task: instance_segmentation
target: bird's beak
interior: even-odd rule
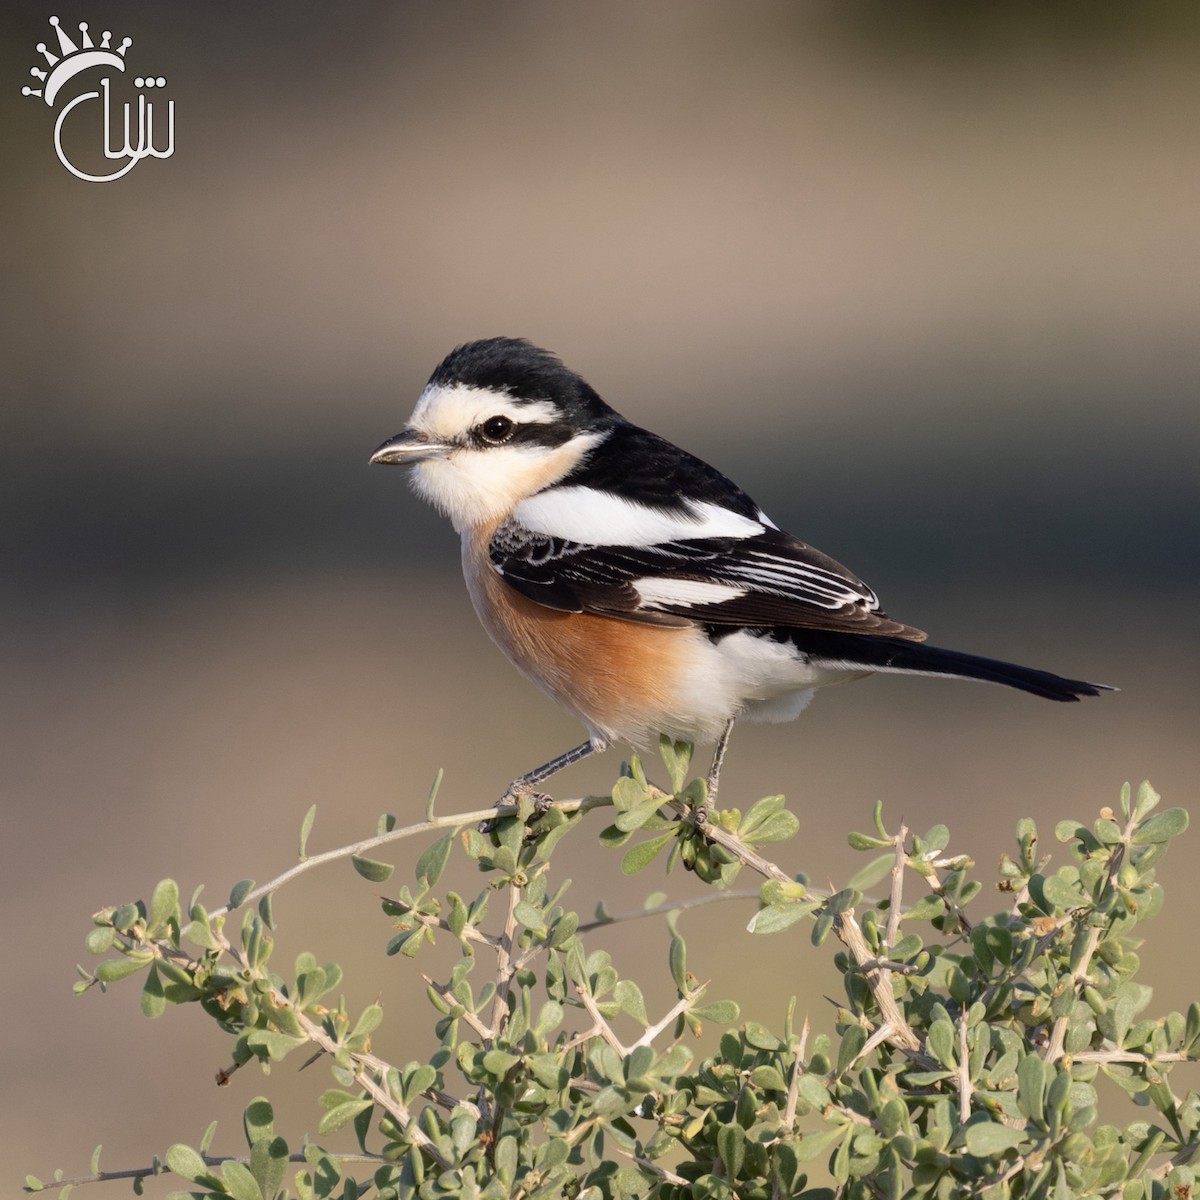
[[[419,430],[408,428],[386,441],[378,447],[369,460],[370,464],[412,465],[432,459],[444,457],[452,451],[451,445],[435,441]]]

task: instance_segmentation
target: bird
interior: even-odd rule
[[[1116,689],[925,643],[926,633],[888,617],[873,590],[846,567],[777,526],[750,496],[721,472],[665,438],[629,422],[554,354],[522,338],[494,337],[458,345],[432,372],[404,429],[374,450],[370,463],[403,466],[414,491],[448,517],[460,537],[463,574],[474,609],[490,637],[522,673],[583,723],[588,739],[512,781],[501,803],[526,795],[547,804],[538,786],[560,770],[617,743],[643,748],[661,737],[716,746],[706,778],[708,805],[714,804],[732,730],[737,721],[780,723],[799,717],[819,687],[884,672],[984,680],[1064,703]]]

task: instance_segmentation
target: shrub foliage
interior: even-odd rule
[[[1046,1197],[1122,1196],[1123,1200],[1173,1200],[1191,1195],[1200,1124],[1200,1096],[1172,1089],[1172,1069],[1200,1056],[1200,1008],[1151,1016],[1151,989],[1139,983],[1136,926],[1162,907],[1155,865],[1188,821],[1183,809],[1161,810],[1148,784],[1088,825],[1066,819],[1055,830],[1067,860],[1053,867],[1030,820],[1018,822],[1015,852],[1000,859],[1000,911],[969,917],[965,906],[980,889],[967,856],[950,854],[947,828],[888,830],[877,808],[872,830],[849,835],[852,846],[873,856],[842,891],[821,891],[774,861],[799,824],[775,795],[742,812],[709,808],[702,780],[687,781],[689,746],[662,742],[668,790],[652,785],[635,758],[607,797],[437,817],[431,795],[425,821],[402,829],[386,815],[373,839],[309,857],[310,812],[301,831],[299,863],[270,884],[237,883],[226,905],[212,912],[165,879],[149,899],[96,913],[86,947],[104,960],[80,976],[80,992],[140,979],[142,1011],[156,1018],[170,1005],[193,1005],[230,1036],[235,1067],[320,1056],[333,1076],[314,1139],[294,1148],[276,1133],[270,1100],[258,1097],[245,1109],[246,1154],[212,1155],[212,1126],[197,1147],[176,1144],[146,1166],[45,1182],[28,1177],[28,1192],[108,1179],[175,1175],[178,1197],[481,1200],[752,1198]],[[830,946],[842,988],[831,1034],[814,1034],[789,1011],[778,1030],[741,1020],[736,1001],[711,997],[688,970],[678,904],[657,893],[639,913],[580,918],[555,882],[550,861],[559,842],[586,827],[596,809],[612,821],[598,836],[627,876],[664,857],[721,890],[743,871],[761,877],[751,933]],[[371,1051],[382,1007],[352,1013],[337,997],[342,971],[303,952],[289,971],[271,960],[276,928],[273,899],[292,877],[323,862],[349,857],[359,874],[378,885],[394,874],[378,848],[410,836],[431,836],[408,883],[382,904],[395,925],[386,953],[414,960],[437,938],[456,947],[457,959],[444,979],[426,978],[435,1048],[426,1062],[387,1063]],[[598,926],[657,913],[671,927],[667,966],[677,999],[665,1013],[649,1013],[640,985],[587,939]],[[484,878],[473,899],[438,887],[451,854],[466,854]],[[1104,1089],[1131,1096],[1142,1115],[1122,1128],[1099,1120]],[[698,1060],[693,1037],[705,1023],[725,1028],[716,1053]],[[347,1127],[337,1140],[358,1150],[335,1153],[322,1142]]]

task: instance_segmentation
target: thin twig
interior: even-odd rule
[[[681,900],[667,901],[660,904],[642,909],[607,915],[603,918],[597,918],[579,925],[576,932],[580,934],[622,922],[678,911],[682,911],[710,904],[733,900],[752,899],[757,900],[760,894],[758,889],[732,889],[721,891],[710,892],[699,896]]]
[[[450,1165],[429,1137],[420,1127],[405,1103],[391,1092],[387,1084],[387,1074],[392,1068],[376,1058],[369,1069],[365,1064],[366,1055],[351,1055],[355,1062],[355,1080],[383,1110],[390,1114],[413,1144],[444,1169],[449,1169]],[[293,1007],[293,1012],[306,1036],[329,1053],[335,1054],[339,1048],[338,1043],[325,1032],[324,1028],[301,1011]],[[287,1000],[273,990],[274,994],[287,1005]]]
[[[1072,1053],[1069,1057],[1072,1062],[1088,1061],[1103,1063],[1120,1063],[1152,1065],[1157,1063],[1200,1062],[1200,1056],[1187,1054],[1182,1052],[1166,1052],[1149,1055],[1131,1051],[1119,1050],[1096,1050]]]
[[[959,1043],[958,1068],[959,1117],[961,1122],[965,1124],[971,1116],[971,1099],[973,1092],[970,1074],[969,1054],[967,1032],[967,1014],[964,1007],[958,1022]]]
[[[703,992],[711,981],[707,981],[699,986],[688,996],[681,996],[679,1000],[665,1016],[654,1025],[646,1029],[642,1036],[629,1048],[631,1050],[643,1045],[650,1045],[654,1039],[670,1024],[680,1016]]]
[[[512,958],[517,922],[514,910],[520,901],[523,889],[510,879],[508,891],[508,902],[504,930],[497,949],[497,966],[496,971],[497,983],[492,1015],[492,1026],[489,1041],[490,1046],[499,1037],[504,1019],[507,1015],[510,986],[514,970]]]
[[[415,922],[426,927],[441,930],[475,943],[485,945],[494,950],[498,950],[500,946],[500,939],[493,935],[487,934],[470,924],[465,925],[460,933],[455,934],[448,922],[440,916],[414,911],[412,907],[397,899],[383,898],[385,902],[406,909],[407,915]]]
[[[835,1070],[830,1072],[827,1082],[832,1082],[836,1080],[839,1074],[846,1074],[880,1045],[891,1038],[894,1029],[886,1023],[877,1027],[842,1073]]]
[[[665,1182],[690,1189],[691,1181],[653,1162],[626,1149],[614,1141],[613,1145],[616,1150],[642,1168],[651,1172]]]
[[[161,1160],[158,1166],[99,1171],[67,1178],[56,1179],[46,1184],[43,1190],[47,1192],[71,1186],[111,1181],[144,1179],[159,1175],[174,1174]],[[337,1157],[340,1162],[368,1164],[382,1164],[392,1161],[381,1155],[354,1152],[356,1153],[339,1153]],[[206,1155],[200,1155],[206,1166],[219,1167],[228,1162],[234,1162],[249,1166],[251,1160],[249,1155]],[[304,1151],[291,1152],[286,1160],[290,1163],[304,1163],[308,1161]],[[24,1191],[28,1194],[40,1189],[25,1187]]]
[[[891,881],[888,917],[885,936],[885,944],[889,951],[896,941],[902,914],[902,897],[906,854],[905,845],[909,830],[903,819],[894,840],[895,854],[895,861],[891,871]]]
[[[1104,884],[1096,901],[1100,903],[1112,888],[1125,856],[1125,852],[1137,823],[1137,817],[1131,814],[1122,835],[1122,841],[1112,850]],[[1083,952],[1072,976],[1072,987],[1076,993],[1086,983],[1092,958],[1101,941],[1103,928],[1095,925],[1090,928]],[[1052,1064],[1062,1055],[1070,1017],[1068,1013],[1056,1019],[1042,1057],[1045,1062]]]
[[[439,1165],[448,1169],[449,1165],[428,1136],[416,1123],[411,1112],[403,1101],[392,1094],[386,1083],[388,1072],[393,1069],[391,1065],[368,1052],[351,1053],[355,1080],[383,1110],[389,1113],[413,1143]],[[326,1052],[335,1056],[341,1046],[321,1025],[313,1020],[279,989],[272,987],[266,993],[274,1007],[291,1009],[307,1040]],[[146,944],[162,957],[195,964],[195,960],[166,941],[157,939]],[[240,950],[234,946],[223,936],[219,936],[220,947],[240,969],[259,976]]]
[[[861,970],[883,1018],[882,1024],[892,1027],[888,1039],[895,1048],[907,1051],[917,1051],[920,1047],[919,1040],[906,1021],[896,1001],[888,974],[873,964],[875,959],[854,917],[853,908],[833,915],[833,930],[852,955]],[[649,791],[657,796],[674,811],[697,826],[710,841],[723,846],[741,862],[766,878],[789,884],[795,881],[779,867],[755,852],[738,837],[715,823],[697,822],[696,816],[686,803],[651,787]]]
[[[794,1051],[792,1069],[788,1090],[784,1121],[785,1127],[790,1130],[794,1123],[798,1097],[799,1079],[805,1070],[804,1061],[810,1029],[809,1019],[806,1013],[799,1040]]]
[[[467,826],[516,814],[519,809],[511,805],[498,805],[492,807],[435,818],[371,837],[346,846],[307,857],[268,882],[253,889],[244,897],[239,907],[244,907],[275,891],[295,877],[325,863],[359,855],[378,846],[439,830],[463,828]],[[595,808],[612,806],[611,796],[589,796],[556,802],[555,807],[564,812],[585,812]],[[210,918],[223,917],[231,911],[225,906],[210,912]]]
[[[850,908],[833,916],[833,930],[852,955],[862,972],[882,1017],[881,1024],[891,1027],[887,1039],[892,1046],[905,1051],[916,1051],[920,1049],[920,1041],[907,1022],[896,1000],[889,973],[872,964],[876,961],[854,916],[854,910]]]
[[[462,1008],[461,1019],[484,1040],[490,1039],[491,1031],[477,1015],[458,1000],[453,994],[449,986],[440,984],[422,971],[421,977],[431,989],[444,999],[450,1000],[457,1006]]]
[[[592,1018],[597,1032],[618,1054],[622,1058],[628,1057],[629,1051],[621,1042],[606,1019],[600,1011],[585,984],[581,983],[575,985],[575,990],[579,996],[585,1009]]]

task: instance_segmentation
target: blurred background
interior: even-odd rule
[[[240,1073],[218,1092],[226,1040],[192,1009],[144,1021],[133,986],[71,996],[91,911],[148,894],[165,874],[216,906],[241,876],[264,881],[293,862],[300,818],[317,803],[313,851],[371,834],[379,811],[415,817],[440,766],[442,812],[488,805],[513,776],[579,740],[579,728],[511,670],[478,627],[461,585],[454,533],[367,455],[402,426],[428,373],[455,343],[493,334],[523,335],[556,351],[630,418],[677,440],[742,481],[777,521],[864,575],[893,614],[945,644],[1120,685],[1121,694],[1067,707],[987,686],[886,677],[827,692],[796,725],[739,730],[722,779],[727,805],[783,790],[804,827],[780,861],[837,882],[863,864],[845,845],[875,804],[919,830],[944,821],[988,881],[1018,819],[1089,818],[1129,779],[1151,778],[1170,804],[1192,805],[1200,758],[1197,729],[1200,293],[1200,9],[1190,3],[972,6],[863,0],[579,5],[528,3],[18,3],[0,9],[2,351],[0,685],[6,969],[0,977],[0,1157],[10,1191],[26,1172],[83,1171],[96,1141],[109,1168],[136,1165],[221,1118],[215,1150],[237,1152],[241,1109],[265,1089],[290,1140],[315,1129],[324,1069]],[[176,154],[105,185],[78,181],[54,158],[52,110],[20,93],[52,15],[133,38],[129,70],[165,75],[176,110]],[[380,957],[391,928],[369,886],[339,863],[276,898],[281,970],[304,948],[344,964],[350,1005],[387,1004],[378,1050],[399,1061],[429,1052],[433,1016],[407,963]],[[692,971],[778,1029],[788,995],[829,1029],[837,976],[803,933],[753,940],[742,932],[753,905],[731,902],[684,916]],[[1200,897],[1189,835],[1161,872],[1168,900],[1143,956],[1159,1012],[1200,995],[1200,967],[1179,945]],[[628,881],[595,845],[598,820],[558,857],[578,907],[634,908],[664,881],[658,867]],[[600,938],[659,1010],[668,1003],[665,928],[649,921]],[[606,790],[620,765],[617,751],[561,777],[560,794]],[[396,850],[398,888],[421,847]],[[973,910],[998,903],[990,882]]]

